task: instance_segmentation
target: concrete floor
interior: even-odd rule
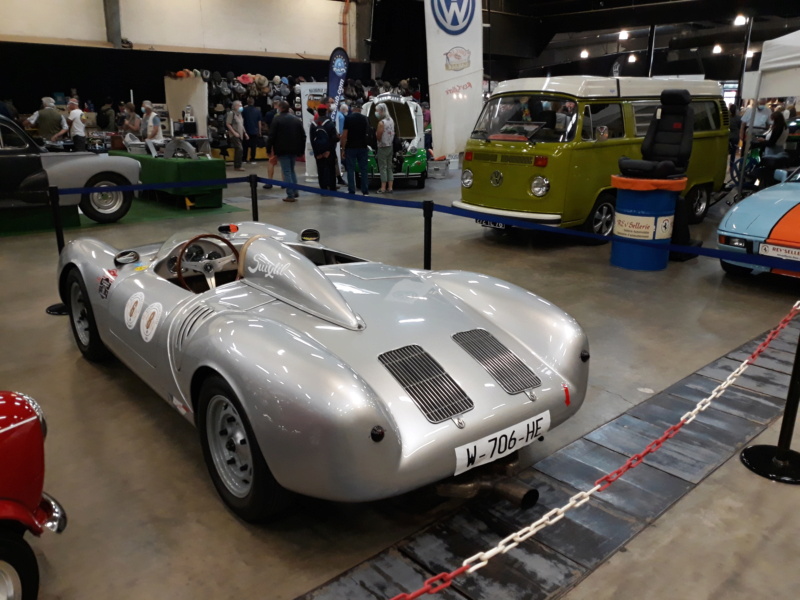
[[[44,308],[57,300],[54,275],[56,256],[54,237],[50,233],[0,238],[0,332],[0,387],[21,390],[40,400],[49,419],[46,489],[64,503],[71,521],[64,535],[32,540],[41,563],[43,600],[90,598],[250,598],[289,599],[311,589],[455,508],[458,502],[437,500],[428,489],[384,502],[350,506],[301,498],[291,514],[271,525],[253,526],[238,522],[219,501],[205,471],[195,430],[116,361],[99,367],[83,360],[74,344],[66,318],[45,316]],[[467,219],[438,214],[434,218],[433,268],[473,270],[504,278],[538,293],[571,313],[586,328],[592,347],[591,387],[582,411],[524,457],[530,461],[549,454],[777,323],[798,297],[800,283],[787,278],[766,277],[738,280],[724,276],[717,261],[706,259],[670,264],[666,272],[636,273],[608,266],[609,246],[588,246],[550,234],[523,232],[504,234],[482,229]],[[717,480],[724,470],[742,471],[734,460],[679,504],[573,592],[570,598],[745,598],[743,584],[764,586],[746,597],[788,598],[783,582],[759,560],[747,561],[746,548],[765,554],[771,546],[753,541],[775,538],[782,551],[771,555],[776,564],[790,564],[797,549],[793,536],[779,530],[795,531],[800,521],[794,512],[798,490],[783,488],[767,499],[785,522],[759,509],[760,521],[744,510],[766,502],[766,491],[778,486],[740,474],[736,487]],[[280,203],[280,189],[260,196],[261,220],[292,229],[317,227],[328,245],[375,260],[411,267],[422,267],[422,212],[302,194],[297,204]],[[215,229],[220,217],[197,216],[154,223],[120,224],[68,232],[68,238],[89,234],[121,247],[163,240],[177,228]],[[445,205],[458,196],[457,173],[445,181],[430,180],[424,192],[398,190],[395,199],[431,198]],[[695,594],[690,587],[678,595],[668,584],[696,574],[704,564],[716,577]],[[724,205],[713,207],[706,223],[693,229],[711,245]],[[732,501],[743,508],[735,534],[727,525]],[[238,184],[225,192],[229,198],[247,196],[247,186]],[[629,569],[639,567],[637,584],[624,585]],[[704,529],[690,518],[700,510]]]

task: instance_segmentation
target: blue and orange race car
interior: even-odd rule
[[[733,207],[723,218],[718,229],[718,249],[742,253],[742,262],[721,260],[721,266],[726,273],[740,275],[770,272],[800,278],[800,168],[789,175],[781,170],[775,171],[775,178],[782,183],[749,196]],[[747,255],[757,255],[798,261],[798,270],[781,269],[752,264],[747,261]]]

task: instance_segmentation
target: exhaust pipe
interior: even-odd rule
[[[464,481],[451,481],[438,484],[436,488],[437,494],[446,497],[467,499],[476,497],[482,492],[491,492],[510,502],[522,510],[528,510],[537,504],[539,497],[539,491],[514,478],[494,479],[489,479],[485,477],[479,477]]]

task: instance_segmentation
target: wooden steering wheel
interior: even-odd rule
[[[187,241],[182,247],[178,254],[176,264],[176,270],[179,282],[182,287],[190,291],[193,291],[184,278],[183,273],[184,267],[205,276],[207,284],[210,290],[216,289],[216,283],[215,274],[221,271],[225,265],[238,262],[239,258],[239,252],[230,241],[216,234],[201,234]],[[185,261],[183,260],[187,250],[193,244],[202,239],[213,240],[216,242],[221,242],[231,250],[231,255],[213,259],[206,258],[194,261]],[[235,279],[239,279],[238,272]]]

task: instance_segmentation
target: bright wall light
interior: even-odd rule
[[[629,63],[633,63],[637,61],[637,59],[636,55],[632,54],[631,53],[628,57],[628,61]]]
[[[741,26],[746,24],[747,20],[745,16],[740,14],[741,15],[737,15],[734,21],[734,25],[737,26]]]
[[[589,57],[589,53],[588,50],[585,49],[581,51],[580,56],[580,57],[584,59]]]
[[[626,30],[622,30],[619,34],[619,39],[621,40],[625,40],[629,39],[629,34]]]
[[[715,54],[720,54],[722,51],[722,47],[718,44],[714,46],[712,52]]]

